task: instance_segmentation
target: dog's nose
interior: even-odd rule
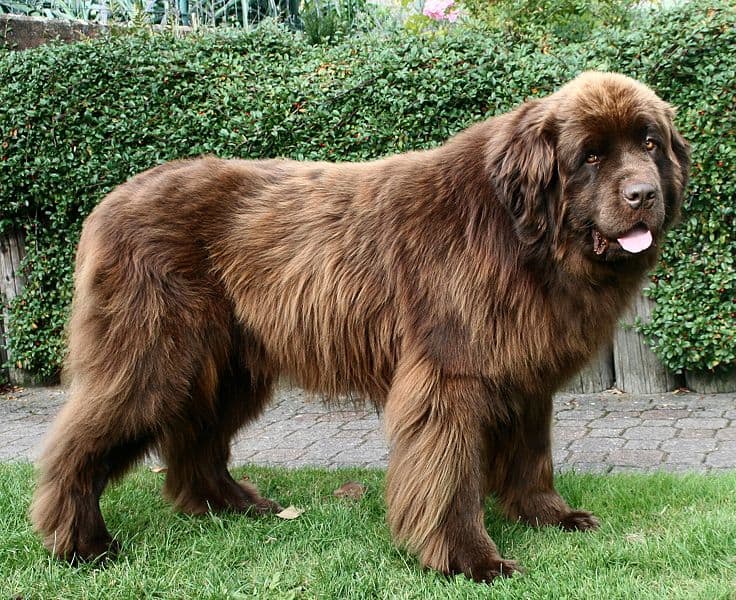
[[[656,197],[657,191],[653,184],[642,182],[627,183],[623,188],[622,192],[625,199],[630,207],[636,209],[643,205],[647,207],[651,206]]]

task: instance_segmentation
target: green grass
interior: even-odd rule
[[[592,510],[603,520],[598,533],[565,533],[552,528],[537,530],[503,520],[490,509],[486,525],[504,556],[518,560],[527,572],[495,583],[489,587],[475,584],[462,577],[448,578],[421,569],[411,555],[392,546],[385,521],[383,495],[384,473],[376,470],[248,469],[249,476],[265,494],[306,510],[293,522],[272,517],[254,518],[235,515],[186,516],[174,513],[159,495],[163,475],[140,469],[106,492],[101,503],[110,529],[124,548],[118,560],[104,567],[88,565],[72,567],[50,558],[32,532],[26,515],[34,480],[30,465],[0,464],[0,598],[320,598],[517,598],[562,600],[568,598],[643,599],[736,599],[736,473],[715,476],[631,475],[602,476],[571,474],[560,475],[557,486],[571,504]],[[360,501],[333,498],[332,491],[350,479],[366,483],[368,491]]]

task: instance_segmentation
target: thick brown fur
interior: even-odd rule
[[[277,377],[286,376],[305,388],[334,398],[348,392],[370,398],[384,413],[391,449],[387,486],[388,519],[395,539],[417,553],[423,565],[483,581],[516,570],[514,563],[502,559],[484,527],[483,499],[493,493],[509,518],[582,530],[598,526],[590,513],[572,510],[554,489],[550,441],[552,395],[611,335],[618,317],[654,261],[665,230],[677,217],[689,168],[689,148],[672,125],[673,110],[645,86],[616,74],[585,73],[552,95],[473,126],[439,148],[361,164],[342,164],[204,159],[168,163],[137,176],[108,195],[86,220],[78,250],[69,342],[70,397],[48,439],[32,511],[33,522],[52,552],[68,559],[91,558],[114,549],[99,508],[99,498],[109,479],[120,476],[151,447],[157,448],[169,465],[164,492],[180,509],[193,513],[219,509],[261,513],[278,509],[252,487],[233,481],[227,470],[231,436],[263,411]],[[653,247],[635,255],[625,251],[614,240],[640,223],[654,235]],[[630,182],[649,184],[657,193],[634,209],[622,195]],[[594,243],[595,233],[606,240],[603,252]]]

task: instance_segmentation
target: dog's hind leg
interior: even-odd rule
[[[213,391],[217,382],[215,365],[224,365],[229,358],[231,310],[207,272],[197,250],[183,234],[180,246],[170,247],[173,240],[118,236],[118,223],[91,216],[80,239],[75,276],[75,295],[70,323],[68,368],[71,376],[69,399],[56,421],[41,458],[39,479],[30,515],[37,531],[43,535],[45,545],[55,554],[68,560],[93,558],[115,549],[100,510],[99,499],[110,478],[120,476],[152,445],[189,417],[195,378],[202,385],[202,372],[215,375],[207,378]],[[156,228],[138,230],[149,235],[160,235]],[[221,336],[220,346],[211,342]]]
[[[447,376],[423,360],[399,364],[386,404],[386,425],[391,445],[387,485],[388,519],[395,538],[417,553],[422,564],[448,574],[461,573],[477,581],[489,581],[498,575],[509,575],[518,569],[513,561],[503,560],[484,526],[484,480],[486,455],[484,437],[489,416],[486,390],[481,381],[475,378]]]
[[[179,410],[181,398],[187,393],[187,372],[191,369],[192,357],[196,350],[180,329],[176,334],[164,317],[152,319],[131,309],[141,300],[157,294],[142,286],[133,294],[124,291],[124,299],[112,312],[104,306],[121,298],[102,298],[94,292],[82,291],[75,301],[70,329],[70,365],[72,376],[68,400],[55,422],[40,461],[40,474],[31,512],[35,529],[43,535],[45,545],[55,554],[68,560],[91,559],[116,549],[106,528],[99,504],[100,497],[109,479],[120,476],[142,456],[158,435],[160,426]]]
[[[119,547],[113,541],[105,525],[99,504],[100,497],[109,480],[122,474],[144,454],[152,439],[151,431],[138,423],[126,423],[125,417],[116,410],[89,402],[88,389],[84,385],[72,389],[71,397],[57,418],[41,459],[41,471],[30,515],[36,530],[43,535],[45,546],[56,555],[69,561],[85,560],[114,555]]]
[[[175,420],[169,423],[160,440],[160,449],[167,466],[164,494],[181,511],[192,514],[200,514],[208,511],[227,510],[257,514],[281,511],[277,503],[262,497],[253,485],[244,481],[236,482],[228,471],[231,438],[244,425],[258,416],[271,396],[272,386],[271,378],[266,375],[257,376],[243,364],[249,352],[243,349],[242,335],[234,327],[231,352],[225,364],[218,369],[216,387],[209,380],[212,376],[205,367],[195,380],[188,403],[179,423]]]

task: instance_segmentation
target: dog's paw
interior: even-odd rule
[[[244,495],[244,500],[242,506],[241,511],[253,516],[256,516],[280,513],[283,509],[279,503],[268,498],[263,497],[258,491],[256,487],[246,481],[240,481],[238,484]]]
[[[504,559],[500,556],[492,542],[488,540],[482,540],[475,544],[466,544],[455,548],[450,552],[449,569],[449,574],[454,575],[462,574],[469,579],[481,583],[490,583],[498,577],[508,577],[523,570],[515,561]]]
[[[63,550],[55,548],[51,548],[51,552],[59,558],[68,562],[72,565],[76,566],[87,563],[91,563],[103,565],[117,558],[121,550],[119,542],[113,539],[108,535],[104,535],[96,538],[77,542],[73,547]]]
[[[509,577],[518,572],[522,572],[522,568],[514,561],[500,558],[486,558],[488,559],[475,561],[471,564],[466,564],[456,567],[451,570],[452,574],[462,574],[466,577],[476,582],[490,584],[498,577]]]
[[[591,512],[579,510],[580,511],[572,511],[567,514],[560,520],[559,525],[563,530],[570,531],[586,531],[598,529],[600,525],[599,521]]]

